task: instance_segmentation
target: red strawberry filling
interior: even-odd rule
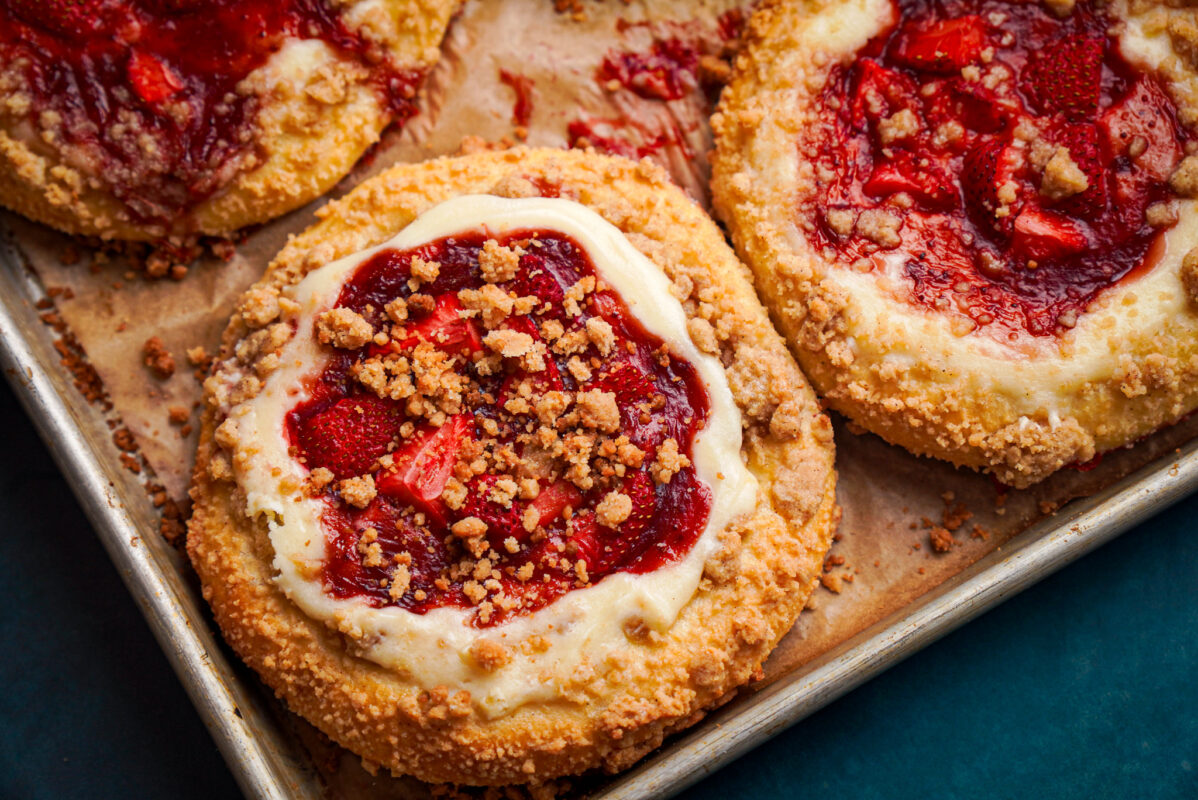
[[[425,427],[405,439],[400,447],[395,450],[392,463],[376,477],[378,493],[391,497],[443,522],[445,518],[440,499],[464,443],[473,438],[474,419],[468,414],[459,414],[438,427]],[[382,452],[375,459],[387,451],[387,447],[402,426],[397,426],[390,434]],[[368,473],[373,461],[353,474]],[[401,417],[393,403],[387,403]]]
[[[399,351],[413,348],[422,341],[426,341],[441,349],[451,352],[472,353],[482,350],[483,346],[475,322],[461,317],[462,307],[457,298],[451,294],[443,294],[436,298],[433,311],[415,323],[407,327],[408,335],[403,341],[394,343],[394,348]]]
[[[159,2],[155,0],[0,0],[0,59],[6,91],[29,99],[25,116],[36,132],[62,151],[63,160],[107,184],[138,221],[168,222],[180,211],[214,194],[242,169],[252,165],[259,156],[254,127],[260,99],[241,81],[291,37],[320,39],[343,54],[371,66],[379,94],[398,120],[414,113],[414,94],[421,75],[379,62],[378,46],[347,29],[328,0],[226,0]]]
[[[442,239],[412,251],[383,251],[364,262],[342,288],[336,311],[370,327],[375,337],[358,336],[359,348],[343,345],[309,385],[309,397],[287,415],[287,428],[293,454],[310,470],[309,494],[322,498],[326,553],[322,577],[327,592],[338,598],[360,597],[379,607],[393,605],[419,613],[443,606],[475,608],[474,625],[486,626],[542,607],[565,593],[617,572],[646,573],[685,556],[706,526],[712,496],[690,465],[693,438],[709,414],[708,396],[694,368],[641,326],[615,292],[598,282],[590,258],[572,239],[549,231],[518,231],[491,240],[479,233]]]
[[[859,271],[901,269],[915,305],[959,315],[997,335],[1051,335],[1073,326],[1099,292],[1150,264],[1157,235],[1176,220],[1176,198],[1167,181],[1186,152],[1188,135],[1179,122],[1176,107],[1153,77],[1139,74],[1122,57],[1117,40],[1106,31],[1111,23],[1090,5],[1080,3],[1064,17],[1050,15],[1043,4],[976,0],[897,0],[900,22],[866,46],[853,66],[835,71],[822,97],[827,123],[801,155],[816,166],[820,189],[805,211],[817,220],[813,234],[819,244]]]

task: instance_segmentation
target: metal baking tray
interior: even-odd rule
[[[197,582],[181,554],[158,534],[158,517],[139,479],[121,466],[104,411],[83,401],[53,346],[54,333],[41,322],[35,304],[45,293],[35,274],[25,268],[12,241],[0,237],[0,365],[57,462],[247,797],[323,799],[327,793],[307,754],[285,722],[279,705],[243,665],[232,663],[208,622]],[[756,691],[745,692],[693,730],[676,737],[636,767],[591,789],[591,798],[670,797],[921,648],[1198,489],[1198,442],[1197,438],[1093,496],[1071,502],[1054,515],[1030,527],[958,575],[838,647]]]

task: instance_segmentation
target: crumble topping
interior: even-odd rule
[[[1087,175],[1072,158],[1067,147],[1057,147],[1052,156],[1045,164],[1039,193],[1052,200],[1061,200],[1086,191],[1090,185]],[[1013,201],[1016,197],[1011,197],[1008,202]]]
[[[1178,195],[1188,198],[1198,197],[1198,156],[1190,155],[1184,158],[1169,178],[1169,185]]]
[[[323,313],[317,321],[317,335],[321,343],[344,349],[358,349],[373,339],[374,331],[371,325],[357,313],[347,308],[336,308]]]
[[[596,507],[596,519],[601,526],[615,529],[632,515],[633,508],[632,500],[628,495],[613,491],[607,494]]]
[[[668,484],[675,475],[690,466],[689,458],[680,452],[677,442],[672,438],[666,440],[657,450],[656,459],[650,470],[657,483]]]
[[[366,508],[373,502],[377,495],[373,475],[364,475],[341,481],[338,487],[338,491],[342,499],[350,505],[359,508]]]
[[[489,239],[485,243],[483,248],[479,255],[479,266],[483,279],[492,284],[510,281],[514,278],[519,268],[519,261],[524,252],[520,247],[512,248],[499,245],[494,239]]]

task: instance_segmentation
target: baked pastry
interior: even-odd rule
[[[804,370],[829,404],[865,428],[912,451],[991,472],[1004,483],[1024,487],[1069,464],[1083,463],[1178,420],[1198,406],[1198,165],[1193,127],[1198,117],[1198,30],[1192,9],[1151,1],[1009,3],[866,0],[820,2],[768,3],[751,22],[747,42],[715,119],[714,202]]]
[[[300,714],[369,762],[430,781],[484,784],[537,782],[591,768],[624,769],[749,679],[797,617],[817,577],[836,521],[831,427],[717,227],[655,167],[586,152],[515,149],[395,167],[321,210],[322,221],[289,243],[245,299],[225,335],[222,362],[208,384],[187,548],[228,643]]]
[[[67,232],[116,239],[149,240],[198,234],[224,235],[280,215],[321,195],[346,173],[389,123],[414,113],[416,89],[439,55],[439,44],[457,3],[453,0],[173,0],[169,2],[98,0],[10,1],[0,8],[0,204],[35,220]]]

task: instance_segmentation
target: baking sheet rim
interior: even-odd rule
[[[194,593],[187,591],[180,574],[164,571],[161,552],[170,547],[155,528],[147,534],[158,539],[151,544],[139,530],[125,503],[150,501],[143,488],[113,455],[108,470],[75,421],[66,397],[78,403],[80,413],[101,418],[100,410],[88,406],[58,363],[49,329],[42,322],[32,303],[43,292],[37,277],[25,269],[6,233],[0,233],[0,320],[0,367],[58,466],[200,716],[245,794],[261,798],[318,800],[323,794],[299,764],[290,764],[253,735],[252,725],[263,712],[251,708],[258,698],[234,688],[238,680],[212,634]],[[35,331],[28,340],[24,332]]]

